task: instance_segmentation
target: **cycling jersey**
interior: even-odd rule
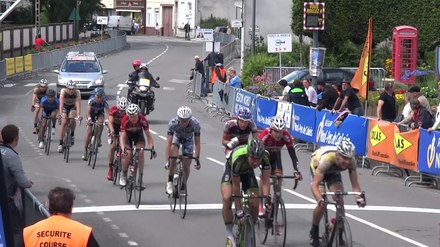
[[[200,131],[201,129],[199,121],[194,117],[191,117],[189,124],[185,127],[182,127],[179,123],[179,121],[177,117],[170,120],[168,130],[168,135],[172,135],[175,136],[180,139],[188,139],[193,137],[194,136],[200,136]]]
[[[266,150],[271,154],[275,153],[279,153],[284,145],[286,145],[286,147],[293,147],[293,140],[291,136],[287,130],[283,130],[281,139],[279,140],[275,140],[270,133],[270,128],[266,128],[261,133],[260,132],[259,139],[263,141]]]
[[[125,111],[118,111],[120,110],[116,107],[118,106],[113,106],[109,109],[108,114],[108,115],[113,117],[113,128],[116,133],[115,134],[119,133],[120,126],[122,118],[125,116]]]
[[[67,106],[74,106],[77,98],[81,96],[79,90],[75,89],[74,90],[73,94],[69,94],[68,89],[64,88],[60,91],[60,96],[64,96],[64,105]]]
[[[48,98],[49,97],[45,96],[40,100],[40,106],[43,110],[43,114],[42,112],[43,117],[46,117],[50,116],[52,112],[58,110],[59,106],[59,100],[55,97],[52,102],[49,102]]]
[[[120,132],[127,132],[127,134],[134,134],[138,132],[141,132],[142,134],[142,130],[146,130],[145,131],[149,130],[149,124],[145,117],[141,114],[139,114],[138,117],[139,118],[137,122],[136,123],[132,123],[129,119],[128,115],[126,115],[122,118],[120,128]]]
[[[345,170],[340,168],[336,164],[336,160],[337,148],[333,146],[326,146],[316,150],[312,155],[310,167],[313,175],[318,175],[335,174]],[[350,172],[356,169],[356,162],[353,157],[351,164],[351,168],[347,168]]]
[[[90,107],[90,117],[94,120],[97,116],[105,114],[103,113],[106,111],[104,110],[109,108],[108,104],[106,100],[101,101],[103,102],[98,102],[96,101],[94,96],[91,96],[89,99],[88,104]]]
[[[33,94],[37,96],[37,97],[40,102],[42,98],[46,95],[47,87],[46,88],[45,86],[43,91],[38,85],[35,89],[34,87]]]
[[[228,120],[225,124],[224,130],[224,134],[228,135],[231,139],[235,137],[238,137],[239,141],[238,145],[242,145],[247,143],[250,132],[252,134],[257,132],[257,128],[254,122],[252,121],[251,120],[249,124],[245,130],[240,129],[238,125],[238,119],[230,119],[232,120]]]

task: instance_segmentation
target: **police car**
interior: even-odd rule
[[[102,69],[101,65],[94,52],[69,52],[66,56],[59,69],[52,71],[58,74],[57,88],[58,94],[61,89],[65,87],[67,81],[71,80],[75,82],[77,87],[80,91],[82,95],[88,95],[92,94],[95,88],[104,88],[105,83],[103,74],[107,74],[107,71]]]

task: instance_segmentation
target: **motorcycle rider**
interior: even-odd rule
[[[149,71],[148,69],[148,65],[146,63],[142,63],[142,61],[138,59],[135,59],[132,64],[134,69],[135,70],[128,75],[129,79],[128,79],[127,83],[129,86],[127,97],[131,103],[137,104],[137,98],[132,92],[138,87],[137,83],[141,78],[148,79],[150,82],[150,86],[153,87],[160,88],[160,86]],[[153,94],[153,101],[151,102],[154,102],[154,93],[152,90]]]

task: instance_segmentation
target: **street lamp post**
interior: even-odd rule
[[[256,37],[255,33],[256,27],[256,0],[253,0],[253,5],[252,22],[252,44],[251,51],[253,57],[255,54],[255,41]]]

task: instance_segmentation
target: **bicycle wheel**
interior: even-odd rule
[[[345,247],[352,247],[352,239],[350,227],[346,218],[342,216],[340,216],[336,225],[334,229],[333,235],[333,239],[336,247],[344,246]]]
[[[253,220],[251,215],[247,215],[244,224],[244,231],[243,231],[245,236],[244,237],[244,243],[243,247],[255,247],[256,245],[255,233],[254,224]]]
[[[286,212],[285,205],[282,198],[277,198],[277,204],[275,208],[273,220],[272,235],[274,236],[275,240],[276,243],[284,247],[286,242],[286,235],[287,231],[286,224]]]
[[[70,126],[71,125],[67,126],[66,135],[64,139],[64,146],[65,144],[64,153],[64,157],[66,161],[67,164],[69,160],[70,149],[71,143],[71,131]]]
[[[49,155],[51,142],[52,135],[51,134],[52,124],[52,120],[50,119],[48,119],[46,123],[47,124],[45,134],[45,151],[46,155]]]
[[[95,139],[95,137],[93,131],[92,132],[91,138],[89,144],[87,148],[88,158],[88,166],[91,166],[92,161],[93,157],[93,150]]]
[[[113,172],[113,178],[112,176],[113,184],[115,185],[117,181],[119,176],[120,176],[120,167],[119,167],[121,163],[121,159],[118,153],[119,153],[119,148],[116,148],[115,155],[114,154],[113,168],[112,166]]]
[[[133,178],[135,183],[134,190],[135,204],[136,208],[139,208],[140,203],[141,199],[142,187],[142,175],[136,165],[135,167],[135,174]]]
[[[134,183],[133,185],[133,180],[132,176],[130,176],[127,178],[127,182],[125,187],[126,195],[126,199],[129,204],[131,201],[133,191]]]
[[[97,159],[98,149],[99,148],[98,145],[98,138],[97,133],[99,132],[95,132],[95,139],[92,147],[93,161],[92,159],[93,164],[92,165],[92,169],[95,169]]]
[[[179,176],[180,175],[178,179],[178,187],[179,205],[179,209],[181,214],[181,218],[184,219],[186,214],[187,204],[187,194],[188,196],[187,190],[188,192],[187,183],[186,185],[184,181],[185,179],[185,173],[182,166],[181,174],[180,172]]]

